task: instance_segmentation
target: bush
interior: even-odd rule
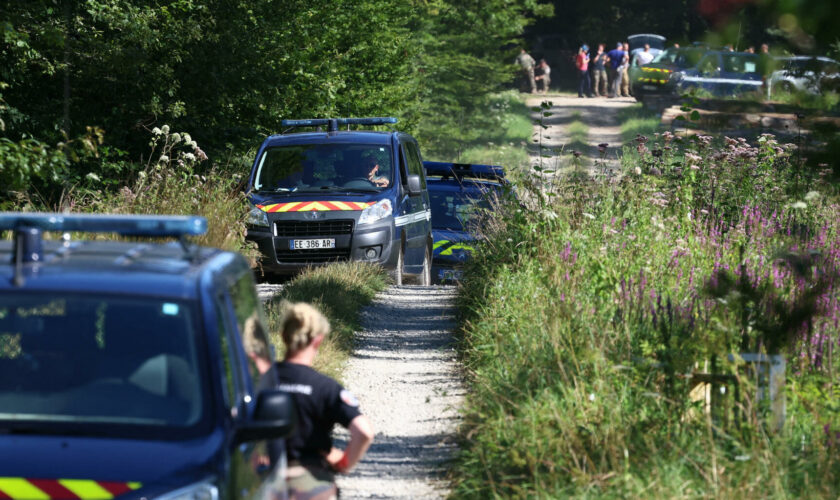
[[[840,300],[835,277],[840,269],[840,223],[831,185],[800,170],[795,150],[764,135],[755,146],[729,138],[721,145],[704,136],[688,141],[667,133],[651,139],[640,136],[624,158],[625,170],[619,178],[557,177],[551,182],[526,176],[519,186],[529,207],[510,206],[486,227],[487,239],[469,263],[460,296],[463,358],[470,376],[461,450],[453,476],[458,497],[563,497],[802,496],[837,497],[839,417],[830,393],[837,390],[837,322]],[[693,374],[706,370],[705,361],[717,359],[721,372],[738,370],[724,361],[745,346],[788,355],[788,413],[785,427],[775,434],[757,418],[747,418],[747,398],[731,399],[741,417],[726,421],[704,411],[704,405],[691,397]]]

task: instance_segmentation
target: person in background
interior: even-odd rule
[[[585,44],[581,46],[575,59],[575,65],[578,71],[579,81],[578,96],[581,98],[591,95],[591,93],[588,68],[590,60],[588,50],[588,46]]]
[[[755,49],[754,46],[750,46],[744,51],[747,53],[753,54],[755,53]]]
[[[639,66],[645,65],[651,62],[654,58],[653,54],[650,52],[650,48],[649,44],[644,44],[644,49],[636,54],[635,59],[635,64]]]
[[[605,47],[604,44],[598,44],[597,52],[592,61],[592,86],[593,84],[592,93],[598,97],[606,97],[607,93],[608,84],[606,67],[608,59],[607,55],[604,51]]]
[[[547,63],[545,59],[541,59],[537,67],[535,76],[535,80],[541,82],[542,92],[543,94],[547,94],[550,84],[550,74],[551,70]]]
[[[609,65],[607,66],[609,78],[609,89],[610,91],[608,97],[615,98],[620,92],[620,74],[619,69],[625,56],[622,43],[618,41],[616,48],[608,52],[607,54]]]
[[[370,421],[360,412],[358,400],[335,380],[316,371],[312,366],[320,346],[329,332],[330,326],[326,318],[310,304],[294,303],[289,306],[282,324],[282,339],[286,347],[285,360],[275,365],[279,390],[288,392],[293,398],[298,419],[297,431],[286,440],[288,463],[286,478],[289,490],[289,496],[292,500],[337,498],[338,491],[335,481],[335,474],[345,473],[352,469],[364,455],[373,441],[374,433]],[[341,450],[333,447],[331,433],[336,422],[347,428],[350,435],[346,450]]]
[[[760,51],[758,55],[758,71],[761,75],[763,84],[765,88],[766,96],[769,100],[771,96],[771,89],[768,81],[772,72],[775,70],[774,60],[769,51],[769,44],[763,43],[760,47]]]
[[[630,57],[629,44],[625,42],[622,47],[624,54],[621,67],[620,85],[621,91],[621,95],[624,97],[630,97],[630,88],[629,75]]]
[[[528,54],[524,48],[523,48],[517,57],[516,62],[520,67],[523,76],[529,84],[531,94],[536,93],[536,87],[534,70],[535,66],[535,60]]]

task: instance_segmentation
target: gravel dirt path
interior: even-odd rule
[[[622,143],[618,111],[636,103],[635,98],[579,98],[575,96],[549,95],[548,96],[532,97],[527,100],[527,106],[532,107],[540,106],[543,101],[549,101],[553,104],[549,110],[552,116],[544,118],[544,123],[549,128],[540,130],[536,125],[533,140],[539,140],[542,132],[543,155],[560,156],[571,154],[570,148],[579,150],[591,166],[596,161],[600,161],[601,155],[598,149],[599,143],[608,143],[609,147],[606,159],[610,168],[618,166],[617,153]],[[571,139],[566,128],[577,119],[589,127],[587,142],[585,145],[571,144]],[[532,165],[540,162],[540,152],[538,147],[531,148]],[[553,166],[552,158],[542,158],[543,163]],[[540,114],[534,113],[531,118],[538,120]]]
[[[375,441],[364,459],[351,474],[338,478],[342,498],[444,498],[448,493],[445,477],[446,462],[457,448],[454,437],[458,421],[458,411],[464,394],[451,333],[455,325],[455,287],[400,287],[392,286],[377,296],[372,304],[363,311],[362,322],[364,330],[357,334],[358,345],[344,376],[344,385],[360,399],[362,411],[371,419],[376,432]],[[344,447],[347,433],[338,435],[337,445]]]

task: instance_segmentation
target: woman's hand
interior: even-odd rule
[[[330,465],[334,467],[341,459],[344,454],[343,450],[333,447],[330,452],[326,454],[325,458]]]

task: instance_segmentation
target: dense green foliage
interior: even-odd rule
[[[764,135],[751,145],[742,140],[713,141],[709,136],[686,140],[666,133],[656,139],[640,137],[624,152],[622,177],[526,176],[517,184],[524,205],[501,206],[496,220],[484,227],[488,240],[469,263],[460,297],[463,357],[469,384],[461,453],[454,471],[457,498],[541,498],[826,497],[838,497],[840,426],[836,399],[840,304],[840,234],[836,187],[802,168],[796,149]],[[745,366],[728,360],[728,354],[761,350],[787,356],[787,417],[782,431],[774,432],[766,402],[756,404],[754,380]],[[730,390],[707,405],[704,388],[719,395],[721,386]],[[715,374],[718,386],[704,387],[700,374]]]
[[[384,0],[245,1],[179,0],[152,2],[141,0],[36,0],[29,2],[0,0],[0,135],[0,204],[11,192],[34,185],[52,203],[68,185],[90,189],[109,188],[94,180],[134,177],[143,163],[149,129],[164,124],[190,132],[205,147],[211,163],[241,172],[250,152],[267,134],[279,132],[281,118],[394,115],[401,119],[400,127],[417,133],[430,150],[456,150],[453,137],[462,138],[486,103],[486,95],[509,80],[515,39],[532,16],[551,12],[535,0],[462,2],[448,0],[396,2]],[[93,146],[69,154],[68,143]]]

